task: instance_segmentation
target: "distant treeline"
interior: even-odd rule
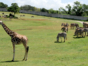
[[[2,3],[4,2],[0,2],[0,8],[7,8],[8,11],[13,12],[14,12],[14,14],[18,12],[19,12],[19,10],[33,11],[40,12],[46,12],[50,14],[56,14],[69,15],[82,16],[87,16],[88,14],[88,5],[84,4],[81,4],[81,3],[77,1],[73,3],[75,4],[72,6],[69,4],[65,7],[67,8],[60,7],[60,8],[57,9],[59,10],[55,10],[51,8],[51,9],[42,8],[38,8],[30,5],[24,5],[20,7],[19,7],[17,3],[12,3],[10,7],[7,6],[9,5]],[[15,7],[14,8],[14,6],[15,6]]]

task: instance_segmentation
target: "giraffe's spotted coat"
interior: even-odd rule
[[[29,47],[27,45],[28,38],[26,36],[22,35],[19,34],[11,30],[1,21],[0,22],[0,23],[6,32],[11,38],[11,39],[13,46],[13,57],[12,61],[14,61],[15,53],[15,45],[18,44],[23,43],[23,44],[25,48],[25,52],[24,59],[22,60],[27,60],[28,52]]]

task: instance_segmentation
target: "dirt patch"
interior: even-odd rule
[[[35,27],[32,27],[24,29],[18,29],[13,31],[18,31],[31,30],[37,29],[40,30],[60,30],[61,27],[53,26],[48,27],[50,26],[46,27],[48,26],[39,26]]]
[[[83,24],[83,21],[75,21],[80,23]]]
[[[30,20],[41,21],[46,21],[48,19],[28,19],[20,18],[20,20]]]

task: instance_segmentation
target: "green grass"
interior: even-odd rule
[[[28,38],[29,39],[28,44],[30,48],[28,56],[28,60],[26,61],[22,61],[22,60],[24,56],[24,48],[22,44],[20,45],[16,45],[15,62],[11,62],[13,54],[11,39],[6,33],[3,29],[1,25],[0,28],[0,66],[88,66],[88,46],[87,41],[88,43],[88,37],[82,38],[74,38],[74,31],[76,30],[71,30],[69,27],[69,30],[67,34],[67,39],[65,43],[64,42],[60,43],[57,43],[56,41],[56,37],[59,32],[63,32],[61,30],[61,24],[62,22],[71,24],[69,23],[78,22],[75,20],[71,20],[55,18],[50,17],[40,16],[34,15],[34,18],[31,18],[32,15],[28,14],[25,14],[25,17],[21,17],[20,19],[20,14],[15,15],[19,17],[19,19],[11,19],[13,20],[1,18],[6,25],[12,30],[20,34],[26,35]],[[81,27],[83,25],[79,23],[78,23]],[[8,12],[4,12],[7,14],[8,14]]]

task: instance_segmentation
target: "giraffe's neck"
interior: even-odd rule
[[[14,32],[9,29],[3,22],[2,25],[2,26],[8,35],[12,37],[14,34]]]

